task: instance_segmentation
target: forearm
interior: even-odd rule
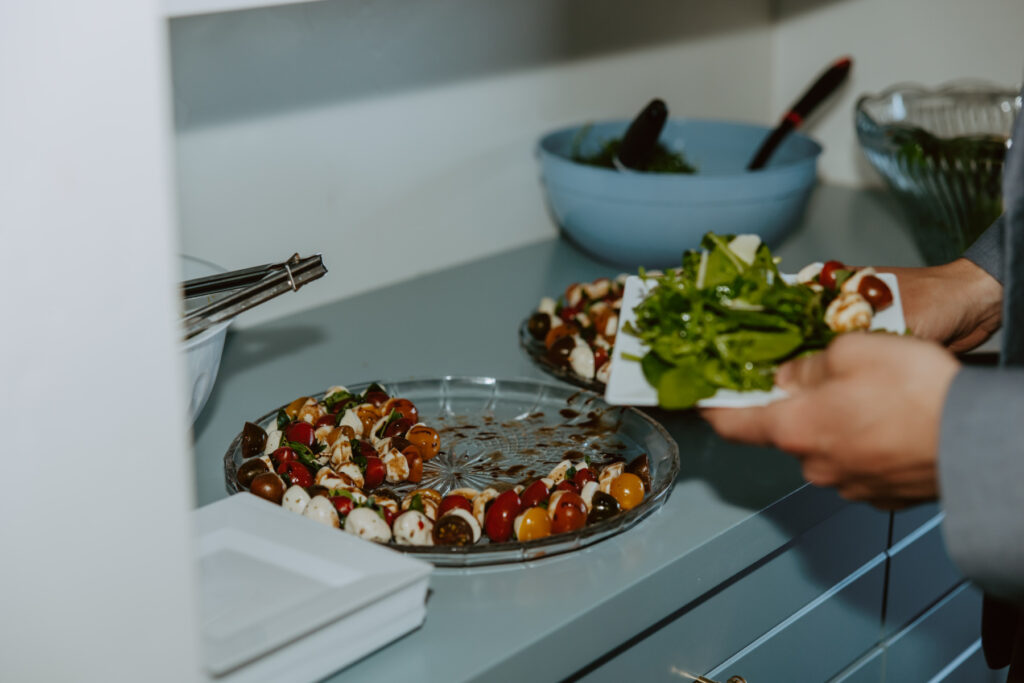
[[[942,420],[939,452],[940,496],[945,514],[944,533],[950,556],[963,573],[993,595],[1024,603],[1024,369],[963,368],[956,376],[947,395]]]

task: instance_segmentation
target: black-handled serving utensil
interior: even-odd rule
[[[840,86],[847,77],[852,66],[851,57],[843,57],[834,62],[807,90],[795,104],[787,112],[776,127],[764,141],[748,165],[747,170],[752,171],[762,168],[786,136],[801,125],[808,115],[823,101]]]
[[[634,118],[622,139],[618,151],[612,161],[619,170],[644,170],[650,162],[656,148],[657,142],[668,116],[668,110],[666,104],[661,99],[655,98]]]

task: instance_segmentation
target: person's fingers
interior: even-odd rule
[[[700,414],[720,436],[729,440],[751,444],[766,445],[772,443],[772,424],[767,418],[767,410],[763,407],[753,407],[751,408],[706,408],[700,410]]]
[[[826,352],[819,352],[797,358],[781,365],[776,372],[775,381],[778,386],[790,393],[795,393],[816,386],[829,376],[829,366],[826,356]]]

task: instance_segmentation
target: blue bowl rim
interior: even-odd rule
[[[785,163],[770,165],[755,171],[745,171],[734,174],[702,175],[698,172],[694,174],[636,173],[631,176],[648,178],[656,182],[687,182],[695,179],[725,181],[746,177],[752,174],[764,176],[784,173],[796,167],[815,162],[823,151],[823,146],[817,140],[799,131],[792,131],[789,135],[799,138],[812,146],[813,154]],[[617,118],[613,119],[596,120],[561,127],[544,133],[536,143],[536,151],[541,157],[579,169],[583,172],[605,175],[616,175],[622,173],[617,170],[581,163],[548,148],[552,139],[556,136],[579,130],[585,126],[619,125],[628,126],[632,119]],[[766,137],[774,127],[736,120],[681,117],[668,119],[671,124],[710,124],[731,126],[762,131]],[[751,158],[757,149],[752,149],[750,153]]]

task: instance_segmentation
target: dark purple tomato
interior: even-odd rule
[[[440,545],[468,546],[473,544],[473,532],[469,522],[458,515],[449,515],[438,519],[433,528],[433,536],[435,544]]]
[[[254,478],[269,471],[267,464],[261,459],[250,459],[243,463],[238,469],[236,476],[238,483],[244,489],[249,489]]]
[[[241,449],[243,457],[247,458],[251,458],[262,454],[267,440],[267,432],[254,423],[249,422],[245,422],[242,434]]]
[[[543,341],[551,328],[551,319],[548,313],[537,312],[530,317],[527,324],[528,330],[531,336],[538,341]]]
[[[858,293],[865,298],[875,311],[882,310],[891,304],[893,300],[893,296],[891,291],[884,281],[873,275],[866,275],[860,281],[858,285]]]
[[[384,431],[383,437],[387,437],[404,436],[415,423],[408,418],[402,417],[388,424]]]
[[[553,345],[549,348],[547,356],[552,363],[559,366],[568,366],[570,355],[576,344],[576,340],[570,336],[563,336],[553,343]]]
[[[378,407],[384,404],[389,398],[388,394],[381,389],[368,391],[365,395],[366,402]]]
[[[280,505],[286,488],[285,484],[281,477],[275,473],[268,472],[254,477],[250,487],[250,492],[273,503]]]

